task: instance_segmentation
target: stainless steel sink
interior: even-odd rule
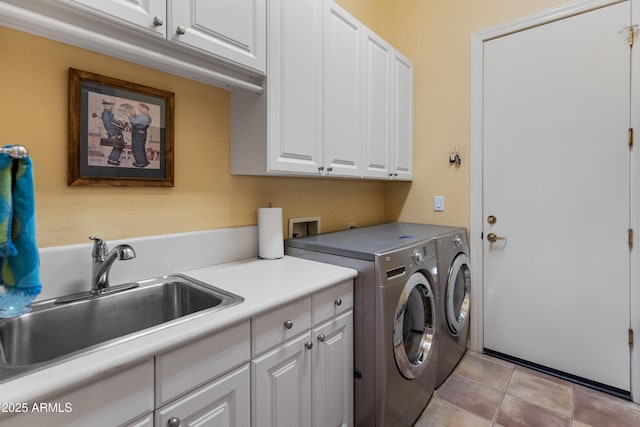
[[[15,318],[0,320],[0,381],[34,369],[148,333],[167,326],[185,317],[205,310],[209,312],[223,309],[244,301],[241,297],[182,275],[172,275],[140,282],[124,291],[89,297],[65,304],[56,304],[55,299],[32,304],[32,312]]]

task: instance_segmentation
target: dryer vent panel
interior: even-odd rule
[[[316,235],[320,233],[320,217],[309,217],[305,218],[289,218],[289,227],[288,238],[301,237],[307,236]]]

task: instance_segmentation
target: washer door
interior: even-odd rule
[[[450,331],[455,335],[459,334],[465,327],[468,322],[470,303],[471,281],[471,275],[469,267],[469,258],[463,253],[456,256],[450,268],[447,283],[445,301],[446,318]]]
[[[422,273],[414,273],[407,281],[399,299],[395,314],[393,336],[393,347],[396,364],[402,375],[408,379],[416,379],[427,367],[430,356],[434,350],[435,336],[435,306],[434,295],[431,284]]]

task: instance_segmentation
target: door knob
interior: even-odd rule
[[[488,238],[489,242],[494,243],[499,240],[506,240],[506,237],[502,237],[498,236],[494,233],[491,233],[487,234],[487,240]]]

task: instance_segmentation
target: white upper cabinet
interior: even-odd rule
[[[394,145],[393,168],[393,178],[409,180],[413,175],[413,113],[414,109],[413,100],[413,63],[407,58],[397,51],[394,51],[393,65],[394,65],[393,94],[394,98],[392,104],[395,110],[393,114],[393,139]]]
[[[413,74],[411,62],[331,0],[309,0],[303,1],[269,0],[267,4],[267,37],[268,51],[266,92],[261,95],[235,90],[231,95],[231,174],[262,175],[289,175],[411,180],[413,124]]]
[[[408,180],[412,179],[413,147],[413,65],[411,61],[396,50],[388,43],[368,29],[365,34],[364,49],[363,109],[364,119],[364,148],[365,176],[393,179]]]
[[[266,68],[266,16],[267,0],[13,0],[0,0],[0,24],[5,26],[59,41],[106,55],[230,90],[241,89],[256,93],[263,93]]]
[[[393,97],[392,91],[393,83],[393,62],[394,50],[392,46],[367,28],[364,39],[363,84],[363,105],[364,152],[365,174],[371,177],[387,178],[392,177],[392,144],[393,140],[392,115],[394,111],[392,103]]]
[[[103,17],[121,25],[124,24],[143,31],[144,32],[157,35],[163,38],[166,36],[166,27],[165,23],[167,10],[165,0],[160,1],[138,0],[54,0],[55,2],[66,4],[93,14]]]
[[[242,66],[264,72],[266,67],[266,0],[233,0],[221,1],[199,0],[126,0],[56,0],[57,2],[69,5],[97,16],[105,18],[120,25],[124,24],[147,33],[156,34],[182,46],[206,54],[212,54]]]
[[[268,41],[270,53],[266,94],[267,98],[267,138],[269,142],[268,170],[277,171],[317,174],[322,166],[323,78],[322,68],[323,54],[322,0],[297,1],[283,0],[269,0],[269,18]]]
[[[266,44],[265,40],[266,24],[266,4],[264,0],[230,0],[222,1],[200,0],[168,0],[167,6],[168,10],[169,22],[167,33],[171,41],[175,42],[200,51],[218,55],[241,65],[258,70],[264,71],[266,67]]]
[[[362,112],[361,108],[362,78],[362,37],[364,26],[332,1],[327,1],[325,9],[324,34],[325,51],[324,58],[324,165],[327,175],[363,176],[362,159]]]

